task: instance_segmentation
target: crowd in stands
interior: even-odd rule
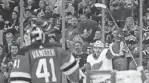
[[[82,69],[85,63],[86,63],[86,59],[88,55],[92,53],[92,44],[98,40],[102,40],[102,11],[101,13],[102,8],[97,8],[93,5],[98,2],[102,4],[102,0],[65,0],[65,10],[62,10],[62,0],[22,0],[24,4],[22,10],[23,8],[23,24],[24,34],[33,27],[40,26],[47,35],[47,42],[57,42],[62,43],[62,11],[65,11],[65,24],[66,50],[72,52],[79,61],[80,59],[80,66]],[[123,34],[123,38],[119,41],[125,42],[129,48],[130,52],[128,52],[128,48],[124,50],[126,51],[122,53],[123,58],[116,60],[117,61],[112,63],[117,66],[115,66],[115,70],[123,70],[136,69],[136,66],[132,60],[130,55],[131,53],[139,65],[139,38],[141,34],[139,32],[140,29],[139,24],[139,0],[105,0],[105,3],[110,10],[118,26],[115,25],[107,11],[105,11],[105,42],[106,48],[117,39],[117,34]],[[1,67],[1,71],[8,71],[11,67],[14,58],[20,48],[20,19],[19,20],[20,14],[20,5],[19,3],[21,0],[0,0],[0,62],[1,66],[8,66],[8,69],[4,70]],[[145,70],[149,72],[149,0],[143,0],[143,26],[144,24],[143,31],[143,65]],[[26,36],[25,41],[29,41]],[[125,59],[127,61],[122,61]]]

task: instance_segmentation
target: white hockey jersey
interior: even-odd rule
[[[104,49],[101,53],[99,57],[97,58],[99,59],[95,59],[93,56],[93,54],[90,54],[87,58],[87,62],[90,63],[91,67],[91,70],[102,70],[100,71],[105,70],[112,70],[112,60],[111,59],[109,60],[106,56],[108,49]]]

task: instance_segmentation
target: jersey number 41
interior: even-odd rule
[[[55,72],[55,68],[53,58],[50,58],[48,61],[50,65],[51,69],[51,71],[52,75],[51,75],[50,74],[49,70],[47,66],[47,59],[44,58],[39,60],[37,68],[36,73],[37,78],[44,78],[46,83],[49,83],[49,78],[51,77],[49,76],[53,76],[52,77],[52,82],[57,82],[57,80]],[[43,71],[43,72],[40,71],[44,70]]]

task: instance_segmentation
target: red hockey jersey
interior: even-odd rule
[[[17,56],[15,61],[13,67],[12,71],[10,75],[10,83],[61,83],[61,76],[62,70],[65,75],[70,75],[75,72],[78,68],[78,65],[75,59],[72,55],[61,48],[59,47],[54,47],[56,46],[49,47],[45,45],[46,46],[40,46],[39,45],[35,47],[29,49],[24,52],[24,55],[20,54],[22,55]],[[38,49],[38,46],[40,47]]]

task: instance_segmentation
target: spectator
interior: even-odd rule
[[[34,10],[33,7],[33,5],[34,1],[32,0],[27,0],[28,2],[27,3],[27,7],[25,7],[25,9]]]
[[[6,33],[9,32],[13,32],[11,33],[16,34],[16,31],[18,34],[19,30],[19,24],[20,26],[19,21],[19,14],[18,13],[14,11],[13,13],[12,11],[12,18],[5,26],[5,31]]]
[[[125,25],[123,30],[125,34],[125,39],[127,44],[131,45],[137,43],[138,41],[134,34],[135,33],[135,29],[136,31],[138,27],[135,27],[134,19],[132,17],[128,17],[125,22]]]
[[[4,56],[6,57],[3,58],[3,65],[2,69],[5,77],[7,80],[6,79],[7,82],[6,83],[8,82],[9,76],[10,73],[12,68],[13,68],[13,64],[17,53],[18,51],[18,47],[14,42],[11,47],[10,45],[10,50],[11,48],[10,52],[11,51],[9,55],[8,54]],[[5,66],[4,67],[4,65],[5,65]]]
[[[6,47],[6,52],[9,53],[10,52],[10,48],[12,44],[12,43],[14,40],[14,35],[12,33],[8,32],[5,37],[6,37],[6,43],[4,44]]]
[[[91,42],[87,47],[86,52],[88,55],[92,54],[93,52],[92,46],[93,46]]]
[[[113,22],[109,20],[107,23],[107,26],[105,28],[105,39],[106,37],[105,41],[109,44],[112,43],[113,39],[113,37],[112,33],[115,33],[113,32],[117,29],[116,28]]]
[[[113,41],[109,46],[109,50],[110,48],[111,53],[114,57],[112,60],[113,64],[113,68],[116,70],[120,71],[125,70],[127,70],[127,60],[125,58],[125,53],[124,55],[125,51],[125,46],[123,42],[121,37],[121,33],[120,29],[118,30],[115,29],[112,34],[113,34]]]
[[[45,19],[47,21],[51,19],[53,15],[52,8],[51,6],[46,6],[45,12],[45,16],[42,18]]]
[[[65,13],[66,15],[69,11],[72,15],[74,15],[75,11],[73,6],[71,5],[73,4],[67,3],[66,4]]]
[[[106,33],[108,33],[112,31],[116,28],[113,22],[109,20],[108,20],[106,28]]]
[[[14,41],[10,47],[10,54],[6,56],[6,59],[4,63],[7,64],[7,72],[9,72],[10,73],[13,66],[13,64],[19,49],[19,47]]]
[[[19,48],[19,47],[15,42],[11,45],[10,50],[11,48],[10,54],[11,52],[11,58],[14,60],[18,52]]]
[[[80,65],[79,65],[82,70],[85,71],[84,66],[86,64],[87,54],[83,52],[83,43],[79,41],[76,41],[74,44],[74,50],[72,52],[77,60],[78,60]]]
[[[82,14],[81,16],[80,14],[80,19],[81,21],[78,26],[78,30],[80,35],[83,39],[86,44],[89,44],[93,39],[95,35],[95,32],[99,29],[97,24],[98,23],[94,21],[87,18],[88,17],[84,14]]]
[[[6,63],[5,62],[7,58],[6,59],[7,55],[4,50],[4,46],[0,45],[0,66],[1,64],[0,72],[2,73],[7,71],[6,67]]]
[[[55,5],[55,7],[53,11],[54,13],[60,15],[61,17],[62,13],[62,0],[58,0]]]
[[[66,47],[66,50],[70,52],[72,52],[73,48],[73,41],[67,40],[66,41],[66,45],[65,43]]]
[[[45,10],[47,5],[45,1],[44,0],[40,0],[39,4],[39,8],[34,10],[36,17],[37,15],[38,20],[42,20],[40,21],[44,20],[42,18],[45,14]]]
[[[121,9],[124,7],[124,1],[122,0],[111,0],[110,5],[110,10],[113,11]]]
[[[100,40],[101,42],[102,38],[102,32],[100,31],[96,31],[95,34],[94,38],[92,42],[93,43],[97,41],[98,40]]]
[[[78,28],[77,30],[78,22],[78,18],[76,17],[72,17],[71,20],[71,25],[69,25],[66,31],[66,39],[71,40],[77,35],[78,35]]]
[[[6,55],[4,52],[3,45],[0,44],[0,65],[1,65],[0,69],[0,73],[2,73],[6,71],[3,61],[3,60]],[[1,83],[5,83],[7,80],[7,78],[5,77],[8,77],[3,74],[0,74],[0,81]]]
[[[88,55],[84,52],[83,51],[83,42],[80,40],[78,40],[74,42],[74,51],[73,49],[72,53],[77,60],[78,60],[80,69],[85,73],[86,69],[86,65],[85,67],[87,61],[87,57]],[[83,79],[82,78],[79,82],[79,83],[83,83]]]
[[[54,34],[50,34],[49,36],[48,34],[49,43],[55,43],[56,41],[56,36]]]
[[[131,31],[137,29],[133,26],[135,26],[135,22],[133,18],[132,17],[128,17],[127,19],[126,17],[125,25],[123,30],[125,31],[126,30]]]
[[[67,18],[65,20],[66,22],[66,26],[69,26],[71,23],[71,19],[73,16],[71,12],[68,12],[65,18]]]
[[[136,0],[125,0],[124,4],[125,2],[125,6],[123,7],[127,8],[132,9],[136,6],[138,5],[138,1]]]
[[[25,19],[23,24],[25,32],[29,27],[30,29],[32,22],[33,24],[33,19],[32,18],[36,17],[32,14],[31,10],[28,9],[26,10],[25,11],[24,17]]]
[[[2,3],[0,5],[0,9],[3,14],[3,17],[4,21],[9,21],[11,18],[11,13],[13,10],[9,8],[11,8],[9,2],[8,4],[8,0],[2,0]]]

